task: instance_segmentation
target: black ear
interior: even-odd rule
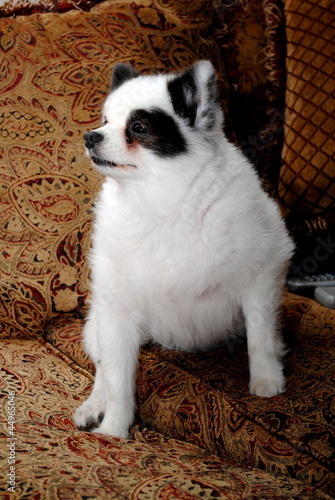
[[[212,64],[208,61],[203,60],[193,64],[189,69],[172,79],[168,84],[168,89],[175,112],[181,117],[187,120],[189,125],[194,128],[201,130],[210,130],[221,115],[221,111],[219,105],[216,81],[216,73]]]
[[[135,78],[139,76],[139,74],[130,64],[118,63],[113,68],[111,83],[111,91],[115,90],[128,80]]]

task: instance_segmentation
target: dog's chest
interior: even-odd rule
[[[99,256],[94,265],[99,267],[99,262],[103,262],[100,275],[104,279],[110,280],[113,273],[122,277],[126,286],[130,286],[134,289],[161,291],[167,293],[193,289],[201,294],[206,289],[214,289],[217,283],[222,280],[222,273],[230,269],[221,265],[226,253],[229,253],[229,242],[224,239],[225,227],[227,231],[229,224],[205,209],[200,213],[188,207],[187,212],[183,209],[174,211],[166,215],[152,213],[148,210],[131,210],[131,206],[116,205],[112,207],[105,203],[101,203],[98,213],[94,246]]]

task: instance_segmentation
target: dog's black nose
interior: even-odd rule
[[[90,131],[84,134],[84,136],[85,144],[86,148],[90,149],[94,147],[94,145],[98,143],[103,139],[103,135],[97,132],[93,131]]]

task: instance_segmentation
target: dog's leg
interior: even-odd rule
[[[105,394],[101,367],[99,362],[96,368],[96,372],[94,384],[91,395],[89,397],[76,411],[73,418],[77,426],[80,430],[91,431],[99,426],[103,418],[105,411],[105,403],[106,399]]]
[[[74,419],[79,428],[99,433],[128,438],[129,428],[133,422],[135,406],[134,396],[135,388],[135,373],[141,340],[141,336],[136,324],[129,318],[123,318],[106,310],[99,314],[97,325],[98,360],[95,361],[97,369],[95,382],[92,393],[86,402],[76,411]],[[87,347],[89,345],[88,339],[85,338]]]
[[[249,358],[250,380],[249,388],[251,393],[259,396],[270,397],[282,393],[285,389],[285,380],[283,372],[282,358],[285,350],[278,331],[277,322],[277,312],[280,301],[281,294],[277,284],[273,284],[273,288],[264,285],[265,281],[254,286],[245,297],[243,308],[247,331],[248,352]]]
[[[90,356],[96,367],[95,379],[92,391],[89,397],[76,411],[74,415],[74,420],[79,429],[91,431],[94,428],[99,426],[104,416],[106,396],[104,390],[104,386],[101,365],[99,361],[99,352],[97,324],[97,316],[92,308],[85,325],[83,334],[86,350]]]
[[[101,369],[104,390],[105,404],[104,418],[99,426],[92,431],[120,437],[128,438],[129,428],[134,421],[135,401],[135,374],[138,358],[139,349],[141,342],[141,334],[136,322],[129,314],[120,315],[120,312],[114,313],[110,309],[99,315],[98,330],[99,352],[99,365]]]
[[[97,327],[97,341],[91,344],[86,333],[85,342],[96,365],[96,371],[95,380],[92,392],[88,399],[75,411],[74,420],[77,426],[81,429],[121,437],[127,437],[129,428],[133,421],[135,406],[134,402],[135,380],[135,373],[140,343],[140,336],[136,327],[130,320],[118,321],[105,314],[99,316]],[[89,329],[90,324],[88,321],[85,332]],[[95,348],[97,342],[99,349]],[[96,355],[100,359],[94,359]]]

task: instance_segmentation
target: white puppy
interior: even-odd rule
[[[284,350],[278,331],[277,312],[293,246],[275,203],[265,193],[253,168],[235,146],[228,142],[222,131],[223,117],[218,101],[214,68],[209,61],[200,61],[181,74],[140,76],[131,66],[117,63],[112,74],[111,92],[103,107],[103,126],[84,135],[87,151],[96,168],[107,176],[95,208],[96,214],[91,257],[92,281],[92,301],[84,332],[85,346],[96,367],[95,383],[90,397],[75,413],[74,419],[79,428],[126,438],[134,417],[134,383],[139,349],[142,343],[150,339],[167,347],[186,350],[206,349],[245,328],[247,335],[250,372],[250,393],[269,398],[284,391],[284,379],[281,360]]]

